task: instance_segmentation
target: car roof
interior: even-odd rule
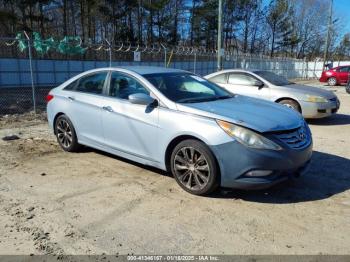
[[[226,69],[224,70],[223,70],[211,73],[205,76],[206,77],[212,77],[220,74],[227,73],[235,72],[248,73],[254,73],[254,70],[238,69]],[[255,70],[258,71],[260,70]]]
[[[350,65],[340,65],[338,66],[333,67],[329,70],[336,69],[345,67],[349,67]]]
[[[224,69],[226,70],[218,71],[222,73],[223,72],[254,72],[252,70],[240,69]]]
[[[102,68],[98,68],[92,71],[107,70],[114,70],[123,69],[127,70],[132,71],[140,75],[154,74],[157,73],[178,73],[182,72],[183,73],[188,71],[173,68],[169,68],[153,66],[123,66],[119,67],[114,67]]]

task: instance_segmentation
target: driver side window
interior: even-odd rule
[[[249,75],[240,73],[231,73],[229,76],[228,82],[229,84],[238,85],[242,85],[253,86],[256,81],[257,80],[253,77]]]
[[[125,74],[118,72],[112,72],[110,82],[109,94],[110,96],[118,98],[127,100],[129,96],[129,95],[137,93],[143,93],[149,95],[150,93],[147,89],[136,80],[133,78]]]

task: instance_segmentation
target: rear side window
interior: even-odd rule
[[[254,85],[254,84],[256,80],[255,78],[246,74],[236,73],[234,73],[229,75],[228,83],[230,84],[239,85]]]
[[[78,82],[78,80],[76,80],[66,86],[64,89],[65,90],[74,90]]]
[[[226,78],[226,74],[221,74],[217,75],[208,79],[210,81],[216,83],[220,83],[225,84],[227,83]]]
[[[341,67],[339,70],[339,72],[349,72],[349,67]]]
[[[106,80],[107,72],[101,72],[99,73],[91,74],[87,76],[85,76],[79,79],[77,84],[74,91],[78,91],[86,93],[97,94],[102,94],[105,81]]]

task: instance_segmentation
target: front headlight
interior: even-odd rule
[[[314,102],[325,103],[329,101],[326,98],[319,96],[306,95],[306,101],[309,102]]]
[[[219,126],[229,135],[234,138],[239,142],[244,145],[248,147],[259,149],[264,149],[279,150],[283,149],[281,147],[272,141],[246,128],[241,127],[225,121],[220,120],[216,120]]]

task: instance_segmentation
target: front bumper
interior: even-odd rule
[[[302,114],[304,118],[321,118],[329,116],[336,113],[339,110],[340,106],[340,101],[337,99],[333,100],[335,101],[330,101],[326,103],[316,103],[310,102],[300,101],[301,108],[302,110]]]
[[[246,147],[236,141],[232,141],[221,145],[211,146],[212,150],[216,156],[219,164],[221,175],[221,187],[244,189],[260,189],[269,187],[286,180],[293,176],[296,176],[305,173],[312,155],[312,140],[310,144],[304,148],[300,149],[284,149],[279,151],[269,150],[254,149]],[[270,175],[262,177],[249,177],[245,174],[253,170],[269,170],[273,171]]]

